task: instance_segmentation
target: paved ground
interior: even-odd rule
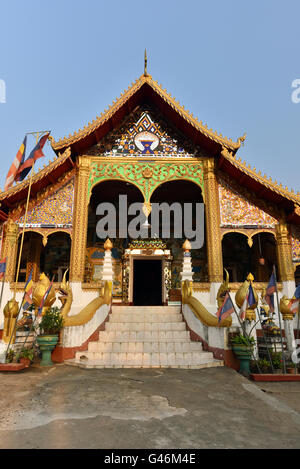
[[[146,448],[174,448],[179,449],[200,448],[300,448],[300,383],[262,383],[259,387],[229,368],[217,368],[198,370],[154,369],[123,369],[83,370],[61,365],[54,368],[31,368],[18,374],[0,372],[0,448],[94,448],[117,449]]]

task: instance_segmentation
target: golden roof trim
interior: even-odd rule
[[[44,165],[42,169],[33,175],[32,180],[32,184],[36,183],[63,163],[70,157],[71,153],[71,149],[68,147],[64,152],[57,157],[55,155],[54,159],[49,161],[48,165]],[[6,191],[0,192],[0,200],[4,200],[6,198],[19,192],[29,186],[30,178],[28,176],[25,180],[10,188]]]
[[[252,168],[250,164],[247,165],[241,158],[237,158],[230,152],[224,147],[221,153],[223,157],[229,161],[237,168],[252,178],[266,187],[281,195],[295,203],[295,204],[300,205],[300,196],[299,192],[295,193],[293,189],[289,190],[287,186],[285,188],[280,182],[278,185],[277,180],[273,181],[271,177],[267,177],[266,173],[262,176],[261,171],[257,171],[255,167]]]
[[[83,138],[89,135],[101,125],[114,115],[123,104],[136,92],[141,88],[144,83],[148,83],[156,93],[190,124],[209,138],[234,151],[237,151],[245,140],[246,135],[242,136],[235,142],[229,138],[208,128],[208,126],[201,121],[199,122],[197,117],[187,110],[160,85],[152,79],[151,75],[147,74],[148,75],[143,75],[134,82],[121,94],[119,98],[95,119],[82,129],[79,130],[60,139],[56,142],[52,139],[51,144],[54,151],[64,148],[77,142]]]

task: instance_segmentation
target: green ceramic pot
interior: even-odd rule
[[[249,376],[250,374],[250,361],[252,357],[253,353],[253,348],[248,346],[249,345],[237,344],[232,344],[232,349],[237,358],[240,360],[240,367],[239,372],[245,376]]]
[[[50,366],[54,365],[51,359],[51,354],[53,350],[58,342],[58,335],[44,335],[42,336],[38,336],[37,338],[37,342],[41,351],[42,351],[42,360],[40,364],[42,366]]]

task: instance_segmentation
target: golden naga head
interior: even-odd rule
[[[217,296],[217,300],[218,308],[220,308],[223,304],[226,293],[230,291],[229,284],[229,274],[227,270],[225,268],[226,277],[224,281],[221,285],[218,291]]]
[[[50,285],[50,281],[47,276],[43,273],[39,276],[39,280],[36,286],[33,291],[33,295],[32,296],[33,302],[36,308],[39,308],[41,304],[45,294]],[[52,306],[56,299],[56,295],[53,285],[46,299],[44,304],[44,308],[47,308]]]
[[[182,284],[182,300],[183,304],[187,303],[187,299],[192,296],[193,290],[193,284],[189,280],[185,280]]]
[[[285,296],[284,294],[283,296],[280,300],[280,310],[282,314],[284,320],[293,320],[295,314],[292,310],[291,312],[290,305],[291,299],[287,298],[286,294]]]
[[[19,310],[19,306],[17,301],[13,298],[14,299],[9,300],[5,306],[3,311],[5,319],[6,318],[16,318],[18,314]]]
[[[59,299],[63,305],[65,304],[69,296],[70,293],[71,295],[71,288],[69,284],[69,281],[66,280],[66,276],[69,269],[67,269],[64,274],[63,277],[62,281],[59,288],[59,295],[60,293]]]

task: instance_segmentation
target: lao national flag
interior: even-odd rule
[[[218,321],[218,323],[225,319],[229,316],[234,312],[234,307],[232,303],[232,301],[228,293],[226,293],[223,304],[220,308],[217,313]]]
[[[6,269],[6,257],[5,259],[0,261],[0,279],[2,279],[4,277]]]
[[[38,315],[41,315],[42,313],[42,309],[43,311],[44,304],[49,294],[53,284],[53,282],[52,280],[43,298],[40,306],[38,310]]]
[[[274,307],[274,292],[276,292],[277,291],[276,286],[276,284],[274,272],[273,272],[270,278],[268,286],[266,291],[265,298],[266,301],[270,308],[270,312],[273,313],[274,313],[275,308]]]
[[[19,181],[23,181],[31,169],[36,160],[44,156],[44,154],[42,150],[49,136],[49,132],[40,138],[40,139],[37,144],[31,152],[28,158],[21,164],[17,173],[16,180]]]
[[[4,189],[5,191],[9,189],[16,180],[17,182],[17,176],[20,166],[23,162],[25,157],[26,145],[27,141],[27,137],[26,135],[13,162],[10,168],[6,178]]]

